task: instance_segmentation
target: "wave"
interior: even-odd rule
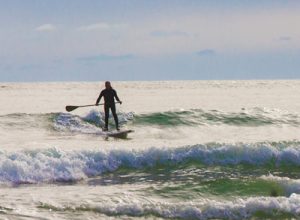
[[[234,198],[238,196],[244,197],[255,196],[270,196],[274,197],[283,196],[289,197],[292,193],[300,194],[300,183],[299,179],[293,179],[285,177],[274,176],[271,174],[260,176],[255,174],[249,170],[247,173],[243,172],[238,175],[236,173],[242,170],[238,169],[227,169],[227,172],[224,172],[224,168],[217,167],[211,168],[206,167],[202,169],[188,168],[181,170],[176,170],[177,180],[172,180],[172,184],[158,185],[150,187],[145,190],[150,195],[156,195],[164,198],[171,197],[182,200],[199,198],[199,195],[207,197],[211,197],[220,196],[228,198]],[[185,177],[180,173],[185,171]],[[261,172],[266,173],[266,170]],[[189,178],[185,178],[186,175]],[[279,173],[275,171],[274,173]]]
[[[160,126],[164,127],[185,126],[230,125],[228,126],[250,126],[254,127],[258,126],[275,125],[283,125],[300,126],[300,118],[297,114],[293,114],[279,110],[270,110],[258,108],[254,109],[248,110],[243,109],[241,112],[234,113],[217,111],[217,110],[206,111],[199,109],[176,111],[158,112],[143,114],[135,114],[132,112],[118,112],[119,121],[121,126],[127,125],[130,126]],[[82,133],[97,133],[102,132],[100,128],[104,126],[104,117],[103,113],[92,109],[87,115],[81,116],[68,113],[56,113],[34,114],[17,113],[0,116],[0,126],[6,130],[17,129],[47,129],[59,131],[66,131]],[[114,126],[113,120],[110,120],[109,126]]]
[[[300,214],[300,195],[293,194],[289,197],[279,197],[275,198],[269,197],[261,197],[239,198],[232,201],[224,200],[216,200],[208,199],[194,200],[187,202],[179,202],[175,203],[165,202],[161,202],[149,199],[145,199],[119,198],[118,201],[107,199],[96,204],[85,203],[79,206],[67,204],[58,206],[57,204],[41,203],[37,206],[41,209],[50,209],[55,212],[78,211],[94,212],[104,214],[108,216],[121,216],[142,217],[140,216],[167,218],[178,219],[238,219],[261,218],[281,218],[286,219],[295,218],[299,218]]]
[[[40,128],[50,128],[54,119],[58,114],[56,113],[35,114],[18,113],[12,113],[14,114],[0,115],[0,127],[4,128],[5,129],[21,129]]]
[[[150,148],[143,150],[115,150],[105,151],[101,150],[97,151],[65,151],[55,148],[44,150],[31,150],[15,152],[11,153],[7,152],[0,152],[0,183],[11,184],[33,183],[46,182],[73,182],[95,176],[99,176],[105,173],[114,172],[122,168],[127,168],[135,170],[148,169],[159,169],[163,167],[170,167],[175,170],[179,167],[186,164],[192,164],[208,166],[235,166],[242,165],[264,167],[272,169],[289,167],[290,170],[300,168],[300,142],[294,142],[286,143],[284,142],[280,143],[235,144],[230,145],[224,144],[214,144],[187,146],[176,148]]]
[[[143,124],[167,126],[175,126],[186,125],[190,126],[201,125],[218,125],[222,124],[236,126],[259,126],[270,125],[287,124],[297,126],[300,124],[300,117],[296,114],[292,114],[278,110],[271,110],[259,108],[253,108],[255,109],[248,110],[244,109],[240,112],[231,112],[227,113],[216,110],[206,111],[199,109],[186,110],[176,111],[158,112],[154,113],[146,114],[135,115],[134,119],[134,123],[139,124]]]
[[[4,128],[5,130],[22,129],[20,130],[29,129],[41,129],[52,130],[60,132],[73,132],[91,134],[97,134],[102,133],[102,129],[101,129],[104,125],[104,115],[100,112],[95,110],[91,110],[87,115],[83,116],[74,115],[69,113],[53,113],[35,114],[17,113],[4,115],[0,115],[0,128]],[[119,113],[118,115],[121,126],[125,124],[133,118],[133,113]]]
[[[296,114],[292,114],[278,110],[269,110],[258,108],[250,110],[242,110],[241,112],[233,113],[228,113],[215,110],[210,111],[206,111],[199,109],[175,111],[158,112],[143,114],[135,114],[132,112],[127,113],[121,112],[118,113],[119,120],[121,125],[142,126],[161,126],[165,127],[184,126],[195,126],[218,125],[241,126],[246,126],[251,127],[271,125],[283,125],[300,126],[300,117]],[[86,116],[80,117],[64,113],[58,114],[55,123],[63,128],[68,128],[73,131],[86,126],[87,124],[99,127],[104,127],[104,116],[101,112],[93,110],[89,112]],[[82,131],[86,132],[84,128]]]
[[[300,194],[300,180],[298,179],[292,179],[288,177],[283,177],[275,176],[271,174],[267,174],[269,175],[264,175],[259,178],[262,179],[262,180],[275,183],[281,186],[283,189],[285,193],[285,195],[289,196],[290,195],[294,193]]]

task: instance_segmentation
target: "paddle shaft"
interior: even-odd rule
[[[101,104],[99,104],[95,105],[97,104],[91,105],[85,105],[77,106],[77,108],[82,107],[89,107],[94,106],[105,105],[103,103]]]
[[[99,104],[95,105],[97,104],[90,105],[86,105],[76,106],[66,106],[66,111],[68,111],[69,112],[81,107],[86,107],[97,106],[104,105],[104,103]],[[116,104],[121,102],[115,102]]]

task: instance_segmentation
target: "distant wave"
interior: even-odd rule
[[[178,202],[174,203],[168,202],[161,202],[149,199],[125,198],[116,200],[106,199],[95,204],[84,202],[79,206],[69,204],[61,205],[46,203],[40,203],[38,207],[41,209],[45,209],[60,212],[64,212],[68,211],[73,212],[92,212],[104,214],[110,216],[153,217],[177,219],[249,219],[253,218],[262,219],[271,219],[275,218],[286,219],[299,218],[300,214],[300,196],[296,194],[293,194],[289,197],[279,197],[275,198],[269,197],[261,197],[239,198],[231,201],[227,200],[200,199],[187,202]]]
[[[300,126],[300,118],[297,114],[293,114],[276,110],[269,110],[256,108],[251,110],[246,110],[236,113],[227,113],[214,110],[210,111],[206,111],[199,109],[176,111],[158,112],[143,114],[135,114],[131,112],[127,113],[121,112],[118,113],[119,120],[121,125],[128,124],[135,126],[160,126],[164,127],[183,126],[197,126],[218,125],[241,126],[246,126],[251,127],[271,125],[282,125],[284,124],[294,126]],[[85,133],[96,133],[100,131],[99,128],[104,126],[103,115],[101,112],[92,110],[84,118],[67,113],[62,113],[58,114],[54,121],[55,121],[55,127],[59,130],[67,130]]]
[[[131,123],[132,125],[143,126],[160,126],[164,127],[183,126],[195,126],[218,125],[241,126],[246,126],[251,127],[271,125],[282,125],[284,124],[294,126],[300,126],[300,118],[297,114],[293,114],[278,110],[270,110],[258,108],[248,110],[243,110],[240,112],[234,113],[217,111],[217,110],[206,111],[199,109],[172,111],[148,113],[144,114],[135,114],[131,112],[128,113],[120,112],[118,114],[121,125]],[[103,113],[96,111],[92,111],[85,116],[79,118],[84,121],[99,127],[104,125],[103,117],[104,119]],[[61,119],[62,116],[66,116],[68,114],[62,113],[58,115],[57,119]],[[70,119],[75,119],[70,115],[69,115]],[[67,125],[69,120],[66,118]]]
[[[237,144],[214,144],[187,146],[176,148],[150,148],[142,151],[128,150],[94,151],[73,151],[67,152],[59,149],[53,148],[47,150],[23,151],[10,153],[6,152],[0,152],[0,182],[16,184],[27,183],[50,182],[70,182],[101,175],[108,172],[114,172],[121,168],[140,169],[162,167],[171,167],[174,169],[181,165],[192,163],[193,164],[202,164],[206,166],[213,166],[217,165],[228,166],[239,165],[262,166],[266,166],[271,169],[278,167],[289,167],[292,169],[300,167],[300,142],[292,142],[288,143],[282,142],[278,143]]]
[[[18,129],[37,128],[50,128],[53,120],[57,114],[57,113],[34,114],[19,113],[12,113],[14,114],[0,115],[0,127],[2,127],[6,129]]]
[[[200,109],[184,110],[176,111],[156,112],[144,114],[135,114],[131,112],[126,113],[122,112],[118,113],[119,120],[121,125],[144,126],[158,126],[163,127],[186,126],[228,125],[231,126],[246,126],[251,127],[272,125],[279,126],[281,125],[300,126],[300,116],[297,114],[293,114],[278,110],[270,110],[258,108],[249,110],[242,110],[239,112],[222,112],[217,110],[205,111]],[[21,129],[34,128],[53,129],[57,131],[67,131],[83,133],[99,133],[104,125],[104,115],[100,111],[92,110],[87,115],[81,116],[68,113],[24,114],[26,113],[19,113],[4,115],[0,115],[0,127],[7,129]],[[111,126],[113,126],[113,120],[110,120]]]
[[[300,125],[300,117],[297,115],[279,111],[280,110],[269,110],[258,108],[250,110],[243,110],[240,112],[234,113],[229,113],[223,112],[216,110],[206,111],[199,109],[176,111],[158,112],[154,113],[146,114],[135,115],[134,119],[134,123],[139,124],[143,124],[167,126],[175,126],[186,125],[190,126],[199,125],[205,125],[210,124],[214,125],[223,124],[235,126],[259,126],[277,124],[288,124],[296,126]]]

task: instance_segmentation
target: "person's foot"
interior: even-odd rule
[[[103,128],[103,131],[108,131],[108,128]]]
[[[115,129],[118,131],[120,131],[120,128],[118,127]]]

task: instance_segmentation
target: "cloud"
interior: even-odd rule
[[[136,16],[122,17],[116,17],[114,13],[110,14],[114,17],[82,17],[78,16],[71,21],[60,19],[63,23],[57,25],[57,30],[53,33],[60,31],[61,33],[50,38],[43,38],[36,40],[38,36],[31,36],[20,33],[18,38],[11,38],[9,32],[1,32],[0,37],[2,43],[1,54],[13,54],[11,47],[21,57],[26,57],[26,51],[30,50],[37,58],[53,56],[69,57],[73,60],[80,56],[89,55],[96,55],[100,53],[109,54],[124,54],[131,53],[139,57],[146,56],[157,56],[181,54],[194,54],[194,56],[212,55],[212,52],[199,50],[212,49],[219,55],[229,53],[233,54],[240,53],[250,53],[287,50],[300,50],[300,38],[295,37],[300,35],[300,28],[296,29],[300,16],[299,10],[272,9],[268,10],[252,8],[250,9],[229,9],[217,14],[218,10],[194,9],[188,12],[180,13],[174,10],[156,14],[140,14]],[[52,30],[56,28],[53,24],[39,26],[37,30]],[[27,26],[32,28],[31,23]]]
[[[281,41],[290,41],[293,39],[291,37],[287,36],[282,36],[278,39]]]
[[[42,65],[32,64],[23,64],[25,65],[21,65],[19,68],[20,70],[25,71],[30,71],[36,69],[38,69],[42,67]]]
[[[112,29],[123,28],[127,26],[126,24],[111,24],[104,22],[98,22],[100,23],[89,24],[91,25],[82,26],[77,29],[80,31],[90,31],[107,30]]]
[[[158,37],[174,37],[172,36],[181,37],[185,37],[189,36],[189,34],[185,32],[179,31],[166,31],[156,30],[158,31],[154,31],[150,33],[151,36]]]
[[[134,55],[132,54],[115,55],[102,54],[94,56],[92,56],[81,57],[77,58],[78,61],[89,62],[107,61],[118,60],[125,60],[134,58]]]
[[[51,24],[44,24],[35,28],[36,31],[45,32],[51,32],[57,30],[57,27],[55,25]]]
[[[201,50],[197,52],[197,55],[200,56],[211,56],[216,54],[216,51],[212,49],[203,49],[205,50]]]

